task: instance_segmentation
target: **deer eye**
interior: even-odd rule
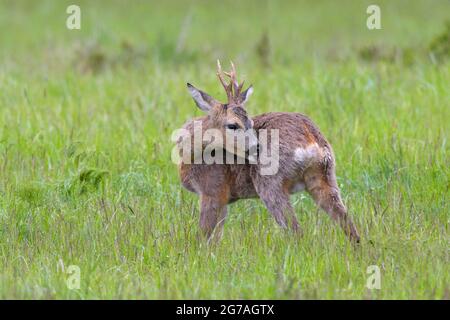
[[[236,130],[240,128],[235,124],[228,124],[227,123],[226,128],[232,130]]]

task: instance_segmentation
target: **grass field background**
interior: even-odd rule
[[[450,67],[449,63],[450,3],[444,0],[420,1],[0,1],[0,298],[32,298],[45,299],[152,298],[401,299],[446,299],[450,298],[449,272],[449,179]],[[208,247],[198,232],[198,198],[180,187],[176,166],[171,161],[171,133],[191,117],[200,115],[184,85],[188,81],[221,99],[225,98],[215,75],[215,59],[234,60],[241,76],[256,89],[247,107],[252,116],[267,111],[298,111],[312,117],[332,144],[336,153],[338,181],[345,201],[363,238],[360,248],[351,247],[341,231],[304,193],[292,197],[304,234],[301,239],[281,231],[259,200],[240,201],[231,206],[221,243]],[[366,29],[366,7],[374,2],[381,7],[382,31]],[[66,29],[66,6],[76,3],[81,7],[81,31]],[[381,271],[381,290],[366,289],[368,266],[377,265]],[[80,290],[70,290],[67,285],[69,264],[80,267]]]

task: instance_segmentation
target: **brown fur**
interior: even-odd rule
[[[209,239],[216,229],[220,234],[227,213],[226,205],[239,199],[260,197],[281,227],[296,230],[300,229],[289,199],[289,195],[296,184],[304,184],[316,203],[341,225],[345,232],[352,240],[359,241],[359,234],[350,218],[340,196],[340,191],[336,182],[334,154],[330,145],[310,119],[301,114],[276,112],[263,114],[253,118],[255,130],[264,129],[280,129],[280,161],[278,174],[271,176],[263,176],[259,174],[259,164],[180,164],[180,175],[183,186],[190,191],[200,195],[201,209],[200,225],[205,234]],[[319,149],[318,156],[307,164],[295,161],[294,155],[296,148],[305,148],[315,142]],[[209,116],[195,119],[202,122],[205,129],[212,127]],[[188,121],[184,127],[192,132],[192,121]]]

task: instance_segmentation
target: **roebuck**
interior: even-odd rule
[[[298,113],[272,112],[249,118],[244,106],[253,90],[252,86],[243,91],[243,82],[239,84],[236,77],[236,73],[233,63],[231,72],[223,72],[218,61],[218,77],[224,88],[228,99],[227,103],[221,103],[202,91],[188,83],[187,87],[198,107],[208,115],[188,121],[183,127],[184,132],[188,132],[177,140],[178,151],[183,160],[179,165],[179,171],[183,187],[200,195],[200,227],[208,239],[217,234],[221,235],[227,212],[227,205],[239,199],[259,197],[281,227],[299,231],[299,226],[289,199],[290,194],[303,190],[307,191],[319,206],[338,222],[351,240],[359,242],[360,237],[343,203],[336,180],[334,155],[330,145],[313,122],[307,117]],[[232,154],[234,160],[243,155],[247,160],[242,163],[217,163],[193,162],[195,152],[203,153],[207,147],[204,140],[187,153],[182,147],[186,141],[192,144],[192,137],[196,134],[195,123],[200,124],[200,134],[205,135],[208,130],[213,129],[229,141],[231,133],[236,137],[247,133],[244,149],[239,150],[235,147],[229,147],[229,142],[216,146],[216,150],[223,150],[227,155]],[[261,163],[250,163],[249,159],[260,147],[258,139],[259,131],[264,130],[278,130],[278,170],[272,174],[266,175],[261,174]],[[271,150],[273,139],[269,139],[263,149]],[[229,84],[225,80],[225,75],[230,78]]]

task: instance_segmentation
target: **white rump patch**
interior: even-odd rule
[[[313,143],[304,148],[302,147],[296,148],[294,154],[294,160],[298,163],[302,165],[308,165],[312,160],[317,159],[318,159],[321,153],[320,149],[317,143]]]

